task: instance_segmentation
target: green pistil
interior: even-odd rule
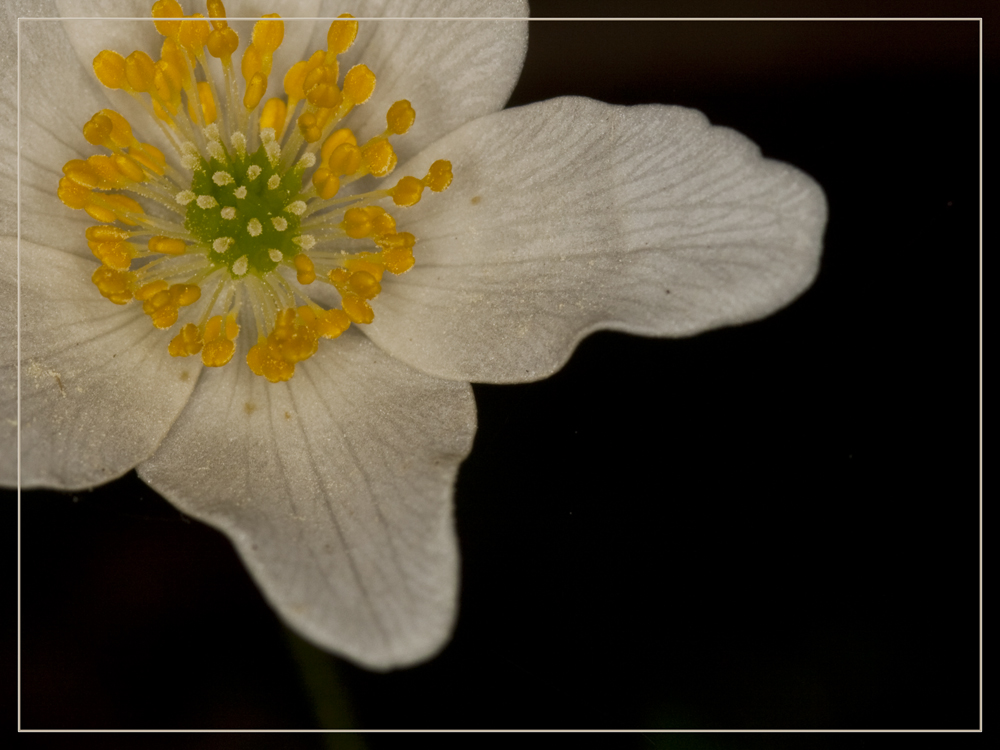
[[[247,272],[260,275],[274,270],[278,264],[272,257],[271,250],[278,250],[286,260],[294,257],[301,249],[291,241],[299,235],[300,218],[285,209],[302,190],[302,169],[294,168],[282,173],[271,166],[263,146],[251,155],[238,156],[228,153],[224,161],[202,158],[195,171],[190,190],[197,196],[211,196],[217,205],[202,208],[197,198],[187,204],[185,225],[192,235],[213,248],[220,237],[233,239],[223,252],[210,251],[209,260],[220,267],[226,266],[232,272],[233,264],[243,257],[247,259]],[[232,176],[232,182],[220,185],[213,179],[220,172]],[[254,165],[261,170],[252,180],[248,173]],[[270,188],[269,183],[276,174],[280,181],[276,188]],[[223,218],[229,212],[224,209],[234,209],[234,218]],[[237,197],[245,186],[245,197]],[[259,234],[253,236],[259,223]]]

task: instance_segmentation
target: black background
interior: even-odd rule
[[[978,724],[979,25],[974,22],[538,22],[531,24],[526,67],[510,106],[573,93],[620,104],[659,102],[693,107],[757,141],[765,155],[794,164],[813,176],[826,190],[830,212],[821,275],[807,295],[767,321],[684,340],[653,340],[603,332],[585,340],[565,369],[543,383],[475,387],[481,428],[456,490],[457,522],[463,557],[461,612],[453,642],[425,666],[386,675],[368,673],[304,645],[282,629],[222,535],[180,514],[131,474],[93,492],[23,494],[20,507],[20,722],[24,728],[803,728],[975,728]],[[682,5],[537,3],[533,15],[825,14],[821,4]],[[760,744],[762,735],[700,735],[683,746],[732,747]],[[183,736],[184,747],[247,746],[227,735]],[[668,735],[617,737],[622,747],[667,746]],[[390,736],[337,737],[338,746],[385,746]],[[875,9],[876,14],[942,15],[913,5]],[[319,748],[321,738],[303,734],[295,742]]]

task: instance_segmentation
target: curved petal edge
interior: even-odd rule
[[[419,663],[438,653],[451,634],[456,614],[459,564],[451,498],[458,467],[471,448],[476,412],[469,385],[428,377],[386,356],[361,335],[349,331],[301,364],[290,382],[271,385],[241,366],[206,371],[189,405],[155,455],[137,468],[141,477],[181,510],[227,533],[265,597],[287,624],[308,640],[370,669],[385,670]]]
[[[153,453],[185,405],[201,371],[201,363],[170,358],[160,332],[152,326],[136,304],[120,307],[108,304],[89,281],[96,264],[57,250],[21,241],[19,270],[17,266],[16,239],[0,239],[0,295],[13,300],[16,295],[15,278],[20,270],[20,454],[22,486],[76,489],[102,484],[124,474]],[[17,383],[17,326],[3,326],[2,352],[4,414],[16,413]],[[6,418],[2,434],[5,456],[15,456],[16,423]],[[16,482],[15,468],[5,460],[0,480],[6,485]]]
[[[809,177],[792,166],[763,158],[755,144],[731,129],[712,126],[699,111],[666,105],[616,106],[581,98],[562,98],[497,113],[473,122],[432,145],[398,171],[419,175],[437,158],[451,159],[455,178],[448,192],[420,202],[398,221],[418,238],[415,267],[400,277],[387,280],[367,332],[379,346],[424,372],[451,379],[501,383],[542,379],[562,366],[582,337],[602,328],[653,336],[688,336],[713,328],[757,320],[790,303],[811,284],[818,270],[827,210],[823,190]]]

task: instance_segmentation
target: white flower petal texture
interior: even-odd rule
[[[180,509],[227,532],[268,599],[292,626],[311,640],[333,651],[364,655],[366,666],[382,669],[426,659],[438,650],[451,632],[456,605],[458,564],[450,498],[458,466],[470,449],[476,421],[470,385],[428,377],[385,355],[360,334],[343,336],[335,351],[326,346],[288,383],[271,385],[242,366],[207,370],[187,408],[153,457],[139,466],[139,475]]]
[[[107,482],[133,469],[176,507],[226,533],[264,595],[285,622],[310,641],[373,670],[388,670],[428,660],[446,645],[456,619],[460,567],[451,500],[458,468],[471,449],[476,423],[471,381],[501,383],[540,379],[560,368],[581,338],[601,327],[654,336],[684,336],[769,315],[801,294],[816,275],[826,214],[824,194],[811,179],[788,165],[764,159],[754,144],[689,109],[659,105],[620,107],[572,97],[501,111],[517,81],[527,48],[527,8],[524,2],[365,2],[227,2],[228,18],[280,12],[285,23],[232,21],[240,40],[184,46],[182,30],[158,33],[148,18],[149,2],[114,0],[43,2],[31,10],[77,16],[79,20],[20,22],[20,113],[10,63],[4,67],[0,102],[2,233],[0,240],[0,483],[77,489]],[[13,18],[26,7],[7,5],[0,54],[14,61]],[[184,13],[211,11],[215,38],[224,31],[217,0],[197,9],[185,0]],[[337,18],[343,12],[382,20],[329,24],[295,17]],[[131,58],[106,57],[98,84],[92,62],[108,48]],[[20,226],[11,218],[18,186]],[[210,33],[205,19],[183,26]]]
[[[111,306],[78,281],[93,272],[93,262],[22,240],[21,245],[21,457],[22,486],[76,489],[102,484],[125,473],[154,452],[185,404],[195,384],[201,362],[171,358],[162,346],[161,336],[134,310]],[[11,252],[3,252],[0,292],[4,298],[16,298]],[[14,351],[16,328],[3,328],[3,351]],[[12,360],[3,359],[4,384],[17,382]],[[2,479],[6,485],[16,480],[12,464],[4,461]]]
[[[579,98],[562,98],[498,113],[469,124],[430,147],[403,170],[417,172],[441,153],[452,153],[453,170],[460,175],[446,204],[421,203],[414,207],[407,224],[421,239],[421,262],[412,272],[386,283],[393,290],[379,299],[369,335],[384,349],[426,372],[443,377],[480,382],[515,382],[543,378],[562,366],[581,337],[602,328],[647,335],[683,336],[764,317],[790,302],[809,286],[817,271],[827,206],[821,189],[808,177],[791,166],[762,158],[756,146],[734,130],[711,126],[699,111],[659,105],[621,107]]]

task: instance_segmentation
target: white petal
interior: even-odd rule
[[[0,237],[0,338],[0,406],[0,486],[16,486],[17,476],[17,341],[12,339],[17,329],[16,256],[16,238]]]
[[[22,239],[92,258],[83,238],[83,230],[94,222],[83,212],[68,208],[56,197],[63,164],[71,159],[88,157],[95,149],[83,139],[82,126],[97,110],[107,106],[107,100],[91,71],[82,68],[68,43],[64,26],[58,21],[22,21],[21,46],[21,92],[20,166],[21,232]],[[12,136],[0,144],[5,153],[16,148],[17,140]]]
[[[119,307],[102,298],[89,280],[97,264],[22,240],[20,262],[21,346],[21,463],[23,487],[43,486],[70,489],[96,485],[120,476],[151,455],[187,401],[202,365],[197,360],[171,358],[166,351],[171,333],[155,329],[136,303]],[[0,329],[5,401],[13,395],[8,385],[16,380],[16,328],[5,319]],[[15,297],[16,242],[5,238],[0,248],[2,297],[9,300]],[[12,436],[5,422],[3,453],[13,455]],[[0,481],[11,483],[14,478],[5,473]]]
[[[361,21],[356,42],[340,59],[342,72],[361,62],[376,74],[376,88],[372,98],[353,112],[347,122],[363,141],[386,130],[385,114],[392,103],[403,98],[409,100],[416,112],[416,120],[409,133],[391,140],[401,163],[437,139],[469,121],[502,109],[516,85],[527,49],[527,4],[518,0],[438,1],[418,3],[400,1],[362,6],[354,15],[435,19],[441,17],[522,19],[518,20],[457,20]],[[328,24],[320,24],[313,36],[313,46],[325,48]],[[338,3],[324,3],[324,9],[344,12]]]
[[[425,660],[439,650],[451,631],[455,614],[458,564],[451,505],[452,488],[459,463],[469,451],[476,421],[470,386],[427,377],[386,356],[362,336],[351,331],[335,341],[321,341],[318,354],[298,367],[290,383],[274,385],[252,374],[243,362],[245,347],[226,368],[205,371],[191,402],[156,454],[138,468],[140,476],[179,508],[227,533],[273,607],[303,636],[372,669],[386,669]]]
[[[455,181],[445,194],[428,194],[410,213],[398,212],[399,227],[417,236],[416,266],[401,277],[383,279],[383,292],[374,303],[376,321],[365,330],[385,350],[424,371],[441,377],[488,382],[527,381],[547,376],[564,363],[579,340],[596,329],[613,329],[646,335],[681,336],[762,318],[787,304],[809,286],[817,271],[827,207],[822,190],[807,176],[788,165],[762,158],[756,146],[736,131],[712,126],[698,111],[660,105],[621,107],[578,98],[564,98],[503,112],[468,125],[429,148],[399,173],[420,174],[436,158],[452,159]]]
[[[17,135],[19,58],[18,53],[18,29],[26,23],[17,18],[51,15],[55,9],[51,0],[17,0],[13,2],[0,3],[0,186],[0,235],[16,235]]]

